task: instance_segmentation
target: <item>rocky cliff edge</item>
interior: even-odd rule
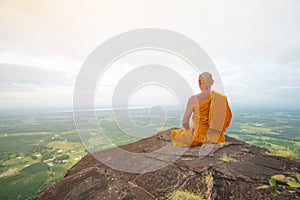
[[[40,200],[43,199],[51,200],[64,199],[93,199],[97,200],[110,199],[141,199],[145,200],[150,199],[165,199],[168,194],[177,189],[183,189],[201,192],[202,198],[211,199],[300,199],[300,193],[290,193],[286,187],[279,187],[278,190],[282,193],[277,197],[272,196],[269,189],[255,189],[259,186],[267,184],[271,176],[278,174],[282,174],[286,176],[293,177],[300,172],[300,161],[272,155],[266,150],[226,136],[226,144],[222,145],[214,145],[207,155],[201,156],[201,147],[190,147],[181,155],[170,152],[159,156],[176,157],[175,161],[158,170],[145,173],[131,173],[117,170],[109,167],[102,163],[91,154],[88,154],[68,171],[64,178],[55,182],[42,191],[36,199]],[[121,148],[127,151],[139,153],[152,152],[166,145],[171,145],[171,129],[160,132],[148,138],[143,139],[137,142],[121,146]],[[115,150],[113,148],[101,152],[108,155]]]

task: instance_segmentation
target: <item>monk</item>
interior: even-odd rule
[[[186,111],[183,118],[182,123],[182,129],[172,130],[172,138],[174,147],[191,146],[198,146],[204,143],[215,143],[220,144],[225,143],[225,138],[224,133],[226,129],[230,124],[232,118],[232,114],[226,96],[220,93],[211,90],[211,86],[213,85],[214,81],[211,74],[208,72],[204,72],[199,75],[199,87],[202,92],[199,94],[191,96],[188,101]],[[192,121],[194,125],[190,126],[189,121],[192,114],[193,113]]]

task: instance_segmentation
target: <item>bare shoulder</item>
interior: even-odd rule
[[[190,107],[195,107],[193,106],[197,105],[198,100],[197,97],[198,99],[197,95],[194,95],[190,96],[190,97],[188,101],[189,108]]]
[[[192,103],[192,102],[196,102],[197,100],[197,95],[194,95],[190,96],[188,101]]]

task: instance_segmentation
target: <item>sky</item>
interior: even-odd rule
[[[300,1],[296,0],[212,0],[208,1],[198,0],[181,1],[177,0],[128,0],[124,1],[108,0],[93,1],[89,0],[79,0],[75,1],[65,0],[26,0],[22,1],[10,0],[0,0],[0,109],[72,107],[74,87],[78,75],[83,64],[90,54],[101,44],[114,36],[131,30],[145,28],[157,28],[171,30],[184,35],[199,44],[215,64],[221,78],[224,91],[233,106],[254,107],[291,108],[300,108]],[[163,64],[174,68],[189,82],[195,94],[200,92],[197,85],[197,74],[185,63],[176,56],[161,52],[149,51],[131,53],[116,61],[101,79],[99,88],[95,96],[95,105],[99,107],[110,106],[114,88],[123,76],[137,66],[145,64]],[[144,87],[138,87],[128,101],[130,105],[164,104],[169,105],[176,104],[176,96],[166,88],[151,84]]]

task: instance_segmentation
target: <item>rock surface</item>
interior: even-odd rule
[[[208,155],[201,155],[203,148],[210,147],[209,144],[199,147],[192,147],[187,149],[184,154],[180,156],[175,153],[169,152],[153,158],[153,160],[168,157],[176,156],[176,160],[165,167],[155,171],[144,173],[130,173],[116,170],[108,167],[99,161],[91,154],[87,155],[67,172],[64,178],[48,186],[36,199],[40,200],[43,199],[51,200],[64,199],[121,199],[125,200],[134,199],[165,199],[166,196],[175,189],[186,189],[194,191],[201,191],[203,198],[210,199],[291,199],[300,199],[300,193],[289,193],[288,190],[279,188],[281,194],[277,197],[273,197],[268,189],[256,189],[257,187],[268,183],[269,178],[273,175],[278,174],[283,174],[287,176],[293,177],[300,172],[300,163],[299,161],[272,155],[267,150],[257,147],[248,144],[226,136],[226,144],[222,145],[214,145]],[[166,145],[171,145],[171,129],[166,131],[160,132],[153,136],[131,144],[121,146],[122,149],[132,152],[143,153],[152,152]],[[224,154],[228,155],[232,159],[228,162],[224,162],[222,158]],[[103,152],[108,155],[115,149],[108,149]],[[208,176],[210,171],[213,176]]]

